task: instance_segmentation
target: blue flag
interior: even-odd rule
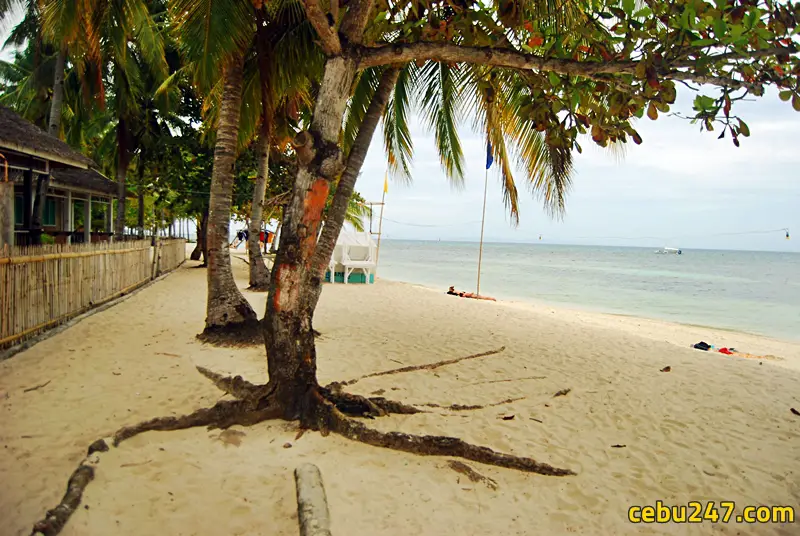
[[[493,158],[491,142],[489,141],[487,144],[486,168],[486,170],[490,169],[491,165],[492,165],[494,160]]]

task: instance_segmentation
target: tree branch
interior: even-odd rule
[[[350,44],[357,45],[362,44],[365,27],[368,21],[374,5],[374,0],[350,0],[348,6],[348,10],[343,20],[340,28],[340,32],[347,40]]]
[[[410,62],[408,61],[429,60],[454,63],[471,63],[525,70],[549,71],[564,75],[579,76],[587,78],[608,80],[604,75],[626,74],[635,75],[638,61],[618,61],[594,62],[552,58],[546,58],[533,54],[528,54],[508,49],[460,46],[450,43],[421,42],[412,44],[384,45],[370,48],[362,47],[361,51],[359,69],[381,65]],[[656,67],[659,77],[667,79],[682,80],[728,87],[734,89],[756,89],[761,86],[722,76],[702,75],[690,72],[673,70],[668,63]],[[756,56],[763,56],[759,51],[755,51]]]
[[[341,55],[342,50],[341,43],[335,28],[335,21],[330,21],[327,15],[322,9],[318,0],[303,0],[302,3],[309,21],[314,28],[319,38],[321,47],[326,55],[331,56]]]

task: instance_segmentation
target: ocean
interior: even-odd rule
[[[704,250],[683,250],[682,255],[655,254],[655,248],[490,243],[484,244],[481,280],[481,293],[495,298],[574,307],[579,309],[660,319],[676,322],[730,329],[790,340],[800,340],[800,254],[794,253]],[[446,291],[451,284],[459,290],[476,292],[478,243],[384,240],[381,245],[378,273],[381,278],[418,284]]]

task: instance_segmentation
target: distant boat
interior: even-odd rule
[[[677,248],[673,248],[665,247],[657,251],[654,253],[663,254],[673,254],[680,255],[682,254],[682,250]]]

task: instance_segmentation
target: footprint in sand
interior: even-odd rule
[[[232,445],[237,447],[241,445],[242,438],[246,436],[246,433],[241,431],[231,429],[227,429],[222,432],[219,435],[216,439],[220,440],[222,442],[227,446]]]

